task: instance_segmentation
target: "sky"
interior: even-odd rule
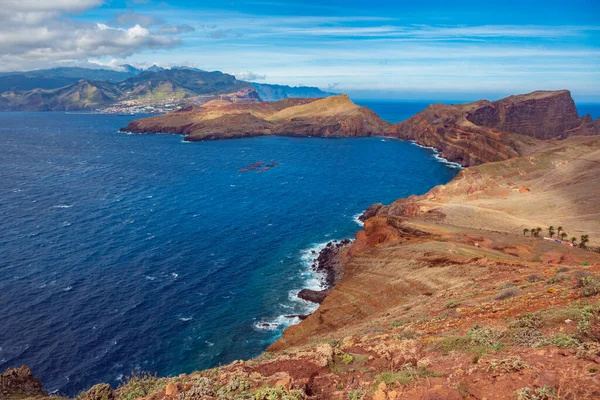
[[[63,66],[83,66],[117,68],[124,63],[144,67],[156,64],[163,66],[185,65],[231,73],[242,79],[268,83],[317,86],[325,90],[348,93],[356,98],[431,99],[472,100],[540,90],[569,89],[578,102],[600,101],[600,1],[590,0],[419,1],[309,0],[296,1],[268,0],[255,1],[119,0],[0,0],[0,71],[27,70]]]

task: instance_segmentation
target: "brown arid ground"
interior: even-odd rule
[[[285,330],[283,336],[260,357],[186,375],[166,378],[136,374],[116,390],[102,383],[77,397],[90,400],[289,399],[389,400],[394,399],[510,399],[527,400],[600,398],[600,252],[543,239],[550,224],[573,236],[589,235],[591,247],[600,244],[600,139],[596,136],[574,136],[561,140],[530,140],[519,156],[464,169],[451,183],[434,188],[427,194],[399,200],[387,206],[377,205],[367,209],[364,229],[356,234],[356,241],[340,252],[345,272],[318,309],[299,324]],[[0,397],[17,398],[44,396],[41,385],[27,369],[7,372],[0,381]],[[543,228],[538,238],[523,233],[523,229]]]

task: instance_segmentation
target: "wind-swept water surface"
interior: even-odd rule
[[[268,137],[184,144],[180,136],[156,135],[128,135],[117,131],[133,117],[54,113],[0,113],[0,369],[28,364],[49,390],[71,395],[101,381],[114,385],[133,370],[155,371],[162,375],[182,373],[260,354],[281,332],[284,327],[298,320],[284,316],[309,312],[315,307],[298,300],[294,295],[301,287],[320,283],[308,270],[312,248],[328,240],[352,237],[359,228],[354,217],[371,204],[423,192],[454,177],[458,170],[436,160],[432,152],[402,141],[377,138],[336,139]],[[280,163],[264,172],[237,171],[258,161]]]

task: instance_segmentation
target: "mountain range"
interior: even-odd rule
[[[0,111],[68,111],[93,110],[114,107],[113,111],[132,106],[138,109],[145,107],[155,107],[167,104],[180,106],[190,102],[200,102],[211,99],[215,96],[244,92],[241,96],[250,101],[272,101],[286,98],[303,97],[325,97],[331,94],[314,87],[293,87],[282,85],[259,84],[238,80],[232,75],[216,71],[210,72],[194,68],[182,67],[167,69],[156,66],[143,70],[130,66],[124,66],[123,72],[105,69],[74,68],[66,67],[24,72],[0,73]]]

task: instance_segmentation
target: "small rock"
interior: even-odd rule
[[[165,395],[169,397],[176,396],[180,393],[179,392],[178,386],[171,382],[166,386],[165,393]]]

